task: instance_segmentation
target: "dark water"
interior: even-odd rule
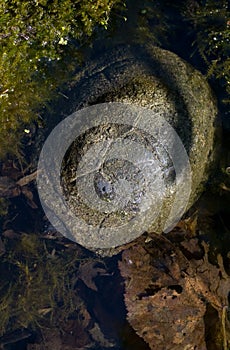
[[[148,42],[157,44],[177,54],[203,73],[206,71],[206,66],[198,51],[194,49],[194,42],[196,38],[196,32],[193,26],[183,15],[181,9],[186,6],[184,1],[157,1],[127,1],[126,22],[116,14],[112,17],[111,29],[107,32],[99,30],[95,37],[92,46],[81,48],[85,61],[89,60],[93,57],[98,57],[107,50],[119,44],[131,44],[137,40],[142,44]],[[85,303],[96,319],[104,333],[109,338],[116,339],[117,347],[113,347],[114,350],[145,350],[149,349],[148,345],[137,336],[126,320],[126,311],[123,298],[124,288],[124,283],[117,269],[117,262],[120,256],[106,259],[106,264],[111,275],[98,278],[98,293],[88,288],[83,283],[79,282],[75,285]],[[230,142],[228,126],[228,108],[220,102],[223,91],[218,82],[211,85],[217,96],[221,118],[223,123],[223,145],[216,171],[207,185],[207,190],[200,203],[201,207],[206,209],[212,218],[214,228],[208,239],[225,257],[229,251],[230,243],[229,239],[230,227],[229,217],[230,213],[230,196],[228,190],[212,190],[223,180],[227,185],[230,180],[222,170],[230,165]],[[24,233],[39,232],[43,234],[51,230],[44,223],[44,213],[39,205],[38,211],[30,208],[25,197],[22,195],[11,200],[9,222],[3,221],[4,230],[9,229]],[[70,101],[64,96],[60,95],[59,99],[50,105],[43,114],[46,126],[45,136],[58,121],[68,114]],[[21,335],[21,339],[17,340],[17,334],[9,335],[11,341],[0,337],[0,344],[6,350],[27,349],[27,343],[35,340],[39,332],[39,327],[29,328],[28,336]],[[37,159],[37,153],[43,141],[29,148],[28,159]],[[40,203],[35,188],[31,184],[31,189],[34,194],[34,201]],[[35,136],[41,134],[41,140],[45,138],[43,127],[41,132],[38,128],[35,132]],[[60,88],[61,94],[66,95],[65,86]],[[85,252],[85,257],[93,257],[91,253]],[[56,245],[51,243],[50,247],[58,249]],[[225,267],[230,270],[229,265]],[[80,67],[75,70],[79,71]]]

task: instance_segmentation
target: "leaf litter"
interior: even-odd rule
[[[209,247],[207,243],[194,237],[194,226],[191,235],[182,239],[178,240],[178,235],[164,236],[151,233],[151,239],[146,243],[134,245],[122,253],[122,259],[119,263],[119,269],[125,281],[125,293],[124,297],[127,310],[127,319],[138,335],[144,339],[151,349],[164,350],[215,350],[228,350],[230,346],[230,332],[229,321],[227,317],[228,306],[228,298],[230,290],[230,276],[226,273],[221,255],[217,255],[217,261],[216,265],[211,264],[208,259]],[[216,315],[215,322],[208,319],[209,310],[214,310]],[[207,347],[210,342],[207,337],[213,335],[212,345]]]

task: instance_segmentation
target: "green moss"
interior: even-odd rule
[[[55,91],[63,82],[67,81],[71,73],[75,69],[80,53],[79,47],[91,36],[95,28],[99,26],[107,28],[110,12],[114,5],[120,3],[122,0],[83,0],[79,1],[67,0],[56,0],[52,1],[42,0],[9,1],[3,0],[0,4],[0,129],[0,157],[4,157],[7,152],[15,153],[18,147],[24,126],[37,118],[39,107],[52,98]],[[67,55],[70,59],[67,66],[66,59]]]

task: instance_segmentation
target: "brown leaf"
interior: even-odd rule
[[[82,280],[88,288],[92,289],[92,290],[96,291],[98,290],[96,285],[94,281],[94,278],[100,275],[104,276],[108,275],[107,271],[105,268],[97,266],[98,262],[99,261],[91,260],[81,264],[78,271],[78,278]]]
[[[184,240],[184,241],[180,243],[180,245],[183,249],[183,254],[184,252],[186,256],[191,258],[192,256],[195,258],[200,257],[198,258],[202,258],[203,254],[203,251],[199,245],[199,243],[198,238],[190,238],[192,239]]]
[[[88,333],[85,328],[85,327],[81,322],[80,320],[76,319],[74,320],[67,320],[63,326],[62,325],[63,333],[61,339],[62,337],[62,343],[63,345],[67,345],[72,348],[76,349],[85,347],[87,345],[91,342]]]
[[[177,223],[176,229],[179,228],[185,232],[186,232],[186,235],[194,236],[196,235],[197,227],[197,222],[198,216],[197,218],[197,213],[194,213],[192,216],[187,218],[188,219],[181,220],[181,221]]]
[[[20,238],[20,234],[15,232],[15,231],[11,229],[6,229],[8,230],[3,231],[2,235],[6,238],[11,239],[16,239]]]
[[[208,246],[204,245],[205,253],[203,259],[198,260],[194,259],[188,260],[177,246],[163,236],[152,235],[153,239],[150,243],[144,246],[137,245],[130,248],[122,253],[122,260],[119,264],[120,271],[125,280],[125,302],[128,312],[127,318],[130,324],[136,331],[149,345],[151,349],[164,350],[199,349],[206,350],[205,334],[206,330],[204,319],[208,304],[218,311],[219,323],[227,319],[223,315],[228,304],[228,295],[230,288],[230,278],[226,273],[220,260],[218,268],[208,262]],[[224,324],[222,330],[223,342],[227,343],[227,337]],[[194,242],[192,250],[196,251]]]

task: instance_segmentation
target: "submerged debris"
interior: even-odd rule
[[[127,317],[130,324],[136,331],[149,345],[151,349],[164,350],[196,349],[203,350],[208,349],[225,350],[229,349],[230,342],[229,323],[227,319],[228,297],[230,290],[230,277],[226,274],[221,256],[217,257],[217,266],[212,265],[208,259],[209,246],[203,241],[201,246],[192,239],[190,252],[184,247],[189,246],[189,241],[177,244],[162,236],[152,234],[152,241],[144,245],[136,245],[124,251],[119,266],[121,273],[125,280],[125,302],[128,312]],[[208,319],[208,313],[211,308],[215,313],[215,324]],[[207,347],[207,334],[212,335],[213,348]],[[203,253],[203,258],[196,259],[196,253],[202,249]],[[195,257],[192,257],[193,249]]]

